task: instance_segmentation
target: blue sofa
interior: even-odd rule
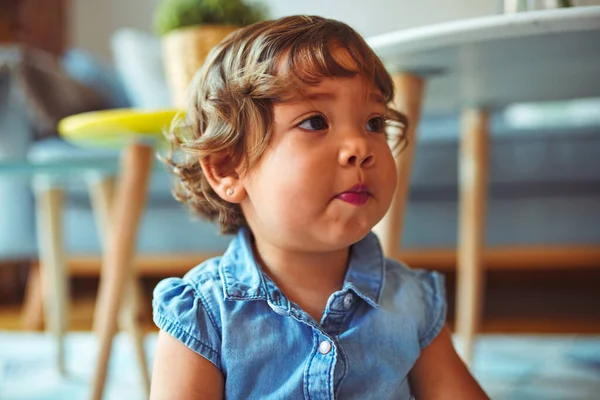
[[[555,124],[551,127],[515,128],[501,111],[492,117],[490,188],[486,240],[488,246],[600,245],[600,122],[581,126]],[[457,244],[457,173],[459,122],[456,116],[426,116],[420,125],[403,238],[404,247],[414,249],[451,248]],[[124,30],[115,34],[112,42],[115,64],[114,69],[104,65],[85,52],[74,50],[68,53],[64,61],[65,70],[75,79],[105,92],[114,100],[114,107],[155,108],[169,106],[169,98],[163,73],[159,40],[141,32]],[[168,254],[218,252],[224,249],[229,238],[218,235],[216,226],[193,217],[170,195],[170,176],[158,165],[152,175],[147,209],[143,217],[138,242],[138,251],[142,254]],[[23,179],[10,178],[0,175],[0,258],[37,258],[37,253],[33,203],[30,183]],[[9,157],[39,159],[56,157],[89,156],[87,151],[75,148],[57,139],[33,141],[26,113],[19,104],[18,94],[0,88],[0,161]],[[83,180],[71,179],[64,182],[67,197],[64,215],[65,241],[69,254],[100,254],[100,243],[91,211],[89,199]],[[117,158],[117,154],[103,151],[96,156]]]

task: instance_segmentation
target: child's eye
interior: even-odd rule
[[[308,130],[314,131],[327,129],[328,127],[326,119],[320,115],[314,115],[302,121],[298,126],[303,129]]]
[[[381,116],[374,118],[370,119],[367,123],[366,129],[369,131],[379,133],[384,131],[385,123],[385,118]]]

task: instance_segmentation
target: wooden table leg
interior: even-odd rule
[[[100,334],[100,345],[92,391],[92,399],[101,400],[106,380],[107,370],[113,338],[117,328],[117,319],[120,312],[123,294],[126,289],[135,248],[138,227],[147,196],[147,186],[154,155],[153,147],[144,144],[136,143],[130,145],[124,150],[122,164],[122,174],[118,183],[104,259],[103,274],[100,284],[96,320],[95,324]]]
[[[459,339],[458,352],[467,364],[472,363],[474,338],[479,326],[482,309],[484,285],[482,259],[485,242],[485,219],[488,184],[488,145],[489,139],[488,115],[486,111],[475,109],[463,111],[461,148],[459,172],[460,197],[459,246],[458,253],[457,280],[456,332]]]
[[[410,181],[411,170],[416,144],[416,130],[420,117],[424,87],[424,79],[409,73],[399,73],[392,76],[395,86],[395,107],[407,116],[410,124],[406,133],[408,144],[396,158],[398,177],[396,189],[390,208],[385,216],[373,229],[378,234],[384,253],[388,257],[397,257],[400,244]]]
[[[69,280],[66,268],[66,260],[64,252],[62,229],[62,205],[63,195],[62,190],[51,186],[42,176],[36,179],[36,195],[38,230],[38,239],[40,255],[40,272],[45,311],[46,327],[56,336],[58,357],[57,362],[60,373],[64,375],[66,372],[64,354],[64,339],[67,323],[69,288]]]
[[[37,331],[43,330],[44,326],[44,310],[43,292],[41,287],[42,283],[41,282],[39,262],[35,261],[30,263],[22,310],[22,327],[24,330]]]

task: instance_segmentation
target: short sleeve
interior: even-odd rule
[[[220,353],[221,343],[221,335],[214,314],[207,307],[207,302],[202,300],[202,296],[191,284],[180,278],[169,278],[162,281],[156,286],[153,296],[153,319],[158,328],[166,332],[192,350],[214,364],[217,368],[221,369]]]
[[[414,270],[415,274],[419,281],[424,309],[424,317],[420,325],[419,332],[419,344],[421,349],[427,347],[438,335],[441,331],[446,321],[447,306],[444,281],[444,276],[439,273],[435,272],[420,270]]]

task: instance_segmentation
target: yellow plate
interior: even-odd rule
[[[110,140],[118,136],[140,135],[147,136],[162,136],[163,131],[169,127],[174,117],[183,111],[173,109],[153,110],[125,109],[116,109],[112,110],[107,110],[83,113],[67,117],[60,121],[58,128],[60,135],[66,139],[81,140],[94,140],[103,141],[104,138]]]

